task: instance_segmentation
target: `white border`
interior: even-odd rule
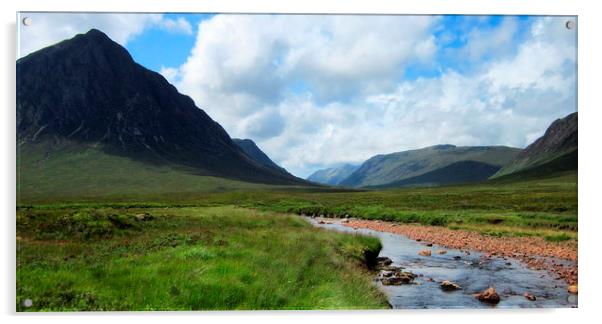
[[[602,91],[600,61],[602,57],[600,41],[602,15],[595,1],[531,0],[424,0],[406,1],[380,0],[297,1],[274,0],[224,0],[218,1],[186,0],[138,0],[134,1],[114,0],[95,1],[67,0],[22,0],[12,3],[2,2],[2,32],[4,43],[1,50],[3,75],[0,80],[3,101],[2,118],[2,196],[2,260],[0,269],[2,276],[1,314],[4,323],[41,321],[62,324],[86,322],[103,323],[110,321],[126,322],[140,320],[150,323],[173,321],[180,323],[254,321],[264,323],[279,323],[285,320],[292,323],[304,323],[308,321],[342,321],[346,323],[395,322],[508,323],[513,321],[539,323],[572,323],[596,317],[600,302],[601,280],[597,274],[601,264],[599,254],[602,212],[599,205],[602,180],[600,173],[600,128],[602,124],[600,98]],[[526,14],[549,15],[578,15],[579,47],[579,69],[578,80],[580,151],[579,163],[580,269],[580,286],[579,309],[541,310],[458,310],[338,312],[217,312],[191,313],[121,313],[77,315],[14,315],[15,221],[14,217],[15,197],[15,45],[16,11],[100,11],[186,12],[315,13],[446,14]]]

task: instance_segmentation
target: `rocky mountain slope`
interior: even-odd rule
[[[515,174],[527,171],[531,171],[539,174],[570,170],[576,170],[577,166],[578,130],[578,116],[576,111],[563,118],[556,120],[549,126],[544,135],[528,146],[510,163],[497,172],[492,178],[496,178],[512,174]],[[539,172],[535,169],[541,169]]]

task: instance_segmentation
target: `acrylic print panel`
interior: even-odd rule
[[[17,232],[16,307],[18,311],[279,310],[425,308],[560,308],[577,306],[577,149],[576,58],[577,18],[572,16],[480,16],[217,14],[53,13],[20,12],[18,16],[17,101]]]

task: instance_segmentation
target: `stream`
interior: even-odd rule
[[[403,284],[398,286],[384,285],[375,279],[375,283],[385,292],[392,307],[398,309],[445,308],[564,308],[577,306],[577,295],[567,293],[567,284],[562,280],[557,279],[546,271],[529,269],[518,260],[498,257],[482,258],[483,253],[470,250],[468,255],[464,250],[450,249],[435,245],[428,247],[422,242],[418,242],[397,234],[376,231],[368,229],[356,229],[342,225],[338,219],[328,219],[326,224],[319,224],[317,219],[305,217],[313,226],[349,233],[357,233],[379,237],[383,246],[379,256],[388,257],[393,261],[393,265],[403,267],[403,271],[408,271],[417,275],[413,284]],[[502,301],[495,305],[484,303],[475,298],[474,294],[482,291],[491,286],[495,288]],[[453,291],[444,291],[439,284],[445,280],[452,281],[460,285],[461,289]],[[419,256],[419,250],[432,249],[432,256]],[[535,301],[528,300],[523,295],[526,291],[536,297]],[[441,255],[436,252],[440,250],[447,250],[446,254]]]

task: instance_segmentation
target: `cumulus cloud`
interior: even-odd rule
[[[21,57],[44,47],[49,46],[62,40],[70,38],[79,33],[84,33],[93,28],[101,30],[107,34],[113,40],[123,45],[136,36],[142,33],[145,29],[153,27],[167,30],[171,32],[192,34],[192,27],[184,18],[172,19],[160,14],[144,14],[126,13],[122,14],[102,13],[23,13],[21,17],[30,17],[32,21],[31,26],[20,26],[19,53]]]
[[[427,31],[437,18],[429,17],[407,17],[403,19],[390,16],[294,16],[272,15],[218,15],[200,24],[196,46],[188,60],[181,68],[182,81],[179,86],[185,91],[194,95],[201,105],[216,93],[232,96],[235,105],[247,97],[257,98],[263,102],[275,103],[281,100],[294,82],[302,83],[311,90],[316,99],[324,102],[336,100],[393,87],[395,81],[403,72],[404,66],[410,62],[429,60],[435,50],[434,37]]]
[[[449,66],[438,76],[404,81],[404,69],[409,66],[434,64],[435,51],[442,50],[432,34],[439,27],[439,17],[382,16],[343,16],[219,15],[200,23],[196,45],[186,63],[179,68],[178,88],[193,97],[198,105],[224,126],[232,136],[254,138],[270,157],[297,175],[306,176],[317,168],[344,163],[359,163],[374,155],[444,143],[460,145],[505,145],[523,147],[542,134],[551,121],[575,110],[575,33],[565,30],[563,17],[535,18],[521,44],[513,44],[518,21],[508,17],[496,28],[483,31],[471,31],[466,34],[466,46],[456,50],[464,52],[468,60],[480,66],[465,75]],[[489,58],[486,62],[478,61],[485,56]],[[510,43],[515,50],[506,50]]]
[[[186,19],[182,17],[178,17],[177,19],[161,18],[157,23],[158,26],[163,28],[171,32],[178,33],[182,33],[190,35],[193,33],[192,27],[190,23]]]

